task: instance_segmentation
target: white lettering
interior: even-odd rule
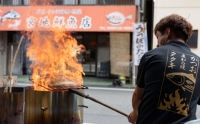
[[[82,18],[81,25],[80,24],[79,28],[87,29],[91,28],[92,24],[92,19],[88,16],[86,16]]]
[[[44,16],[46,17],[42,17],[40,18],[38,26],[41,27],[47,28],[50,27],[50,21],[48,17],[49,16]]]
[[[60,17],[56,16],[55,16],[53,20],[53,25],[52,26],[53,28],[57,27],[62,28],[63,25],[65,25],[65,21],[64,23],[65,17],[61,16]]]
[[[67,28],[77,28],[77,21],[76,17],[72,16],[70,16],[67,21],[66,29]]]
[[[30,17],[26,19],[27,24],[27,28],[34,28],[36,24],[34,23],[38,20],[36,19],[38,18],[31,16]]]

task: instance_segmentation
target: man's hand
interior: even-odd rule
[[[138,112],[133,110],[129,115],[128,118],[129,122],[133,124],[136,124],[137,119],[138,115]]]

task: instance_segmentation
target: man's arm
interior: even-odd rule
[[[142,99],[143,94],[144,90],[144,88],[141,88],[137,86],[136,87],[132,97],[132,106],[135,111],[138,111],[138,107]]]
[[[137,86],[136,87],[132,97],[132,103],[133,111],[129,114],[128,118],[129,122],[132,122],[130,123],[135,124],[137,120],[138,116],[138,108],[142,99],[143,94],[144,90],[144,88],[141,88]]]
[[[146,58],[145,54],[144,54],[141,59],[140,62],[138,69],[137,81],[136,84],[137,84],[134,93],[133,91],[132,102],[133,111],[129,114],[128,118],[129,122],[132,122],[130,123],[135,124],[137,120],[138,116],[138,108],[142,99],[143,94],[145,85],[144,77],[145,75],[145,70]]]

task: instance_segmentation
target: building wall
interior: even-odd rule
[[[198,40],[200,36],[200,18],[199,14],[200,10],[200,0],[154,0],[154,26],[152,27],[155,27],[156,23],[162,18],[173,13],[178,14],[186,18],[193,26],[193,30],[198,30]],[[192,48],[191,50],[195,53],[200,56],[200,44],[199,42],[197,48]],[[155,48],[157,44],[157,40],[154,34],[153,39],[153,48]]]
[[[7,57],[7,36],[7,32],[3,32],[4,34],[5,36],[6,34],[6,36],[3,37],[5,37],[4,41],[5,45],[4,43],[5,47],[6,48],[2,51],[0,51],[0,76],[5,75],[6,75],[6,71],[7,63],[6,65],[7,61],[6,63]]]
[[[130,33],[116,33],[112,32],[111,34],[110,32],[110,52],[111,68],[111,74],[120,75],[130,76],[130,70],[129,66],[130,60]]]
[[[6,73],[6,52],[4,51],[0,51],[0,76],[7,74]]]

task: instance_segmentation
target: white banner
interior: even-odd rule
[[[144,54],[144,53],[148,51],[148,47],[147,34],[147,27],[145,22],[143,23],[135,23],[134,26],[133,44],[134,45],[133,50],[134,48],[133,52],[134,51],[133,57],[134,55],[134,65],[138,66],[140,62],[141,58]]]

